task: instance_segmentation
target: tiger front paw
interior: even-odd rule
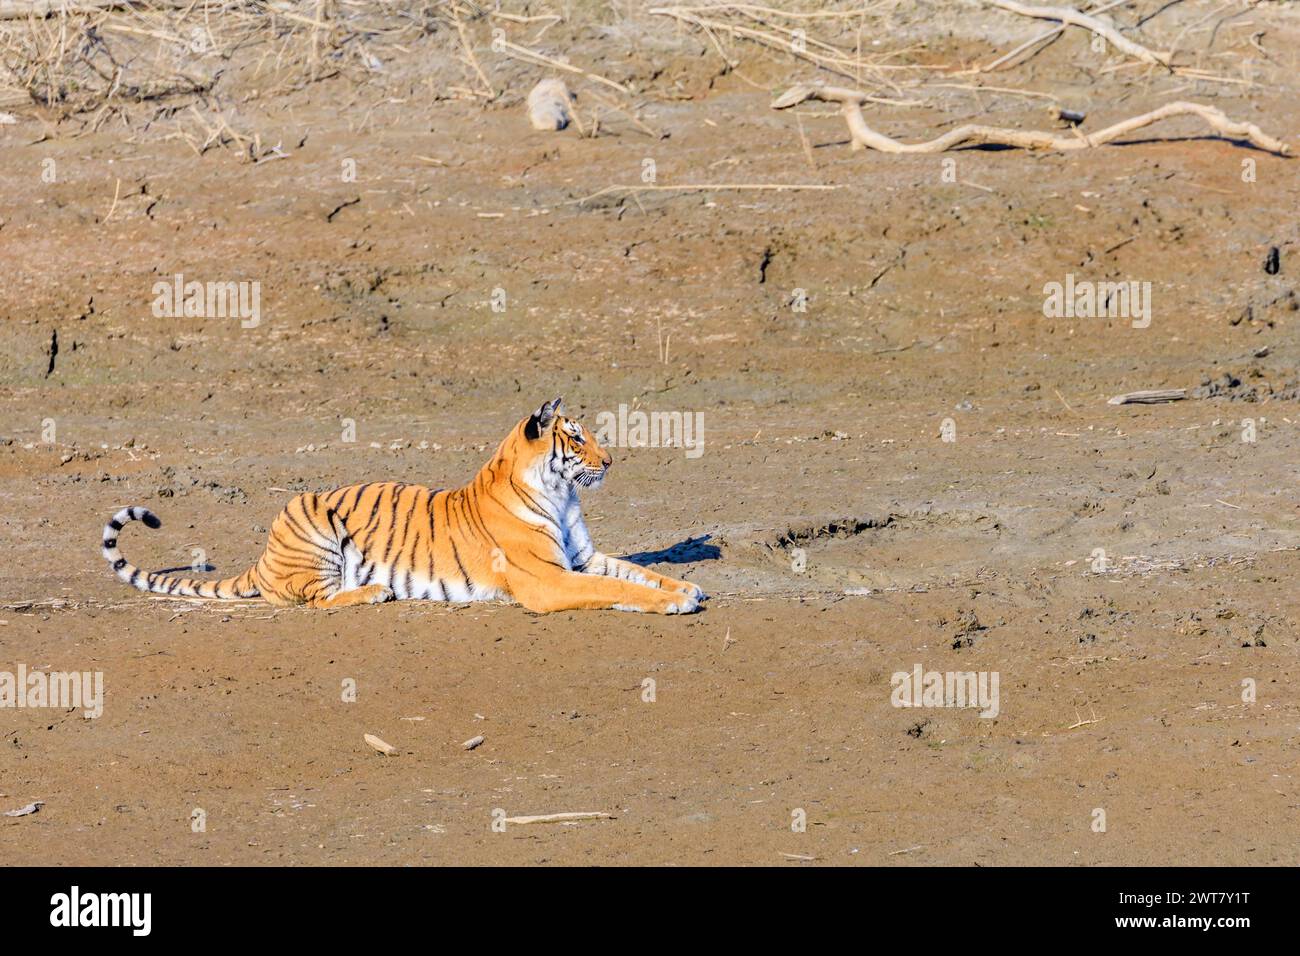
[[[683,591],[678,591],[666,604],[663,610],[664,614],[684,614],[697,612],[701,607],[701,598]]]
[[[678,583],[676,590],[684,593],[695,599],[698,603],[707,600],[707,596],[704,591],[692,582],[682,581]]]

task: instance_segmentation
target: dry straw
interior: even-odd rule
[[[234,145],[257,161],[258,136],[240,128],[236,102],[290,92],[320,80],[343,76],[359,82],[380,73],[390,50],[434,31],[449,18],[441,0],[397,4],[380,0],[317,0],[305,3],[265,0],[0,0],[0,102],[10,107],[25,103],[49,110],[55,120],[72,119],[91,132],[116,115],[129,127],[146,126],[164,117],[181,117],[182,135],[199,154],[218,145]],[[244,96],[234,94],[236,78]]]

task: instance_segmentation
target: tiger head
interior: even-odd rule
[[[545,403],[522,424],[523,436],[537,454],[545,457],[540,465],[545,483],[594,488],[600,485],[612,462],[612,458],[600,445],[592,433],[580,423],[564,416],[562,398]]]

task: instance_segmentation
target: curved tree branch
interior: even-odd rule
[[[1075,130],[1066,135],[1040,131],[1012,129],[966,124],[928,142],[908,144],[874,131],[867,123],[860,108],[867,95],[857,90],[830,86],[800,85],[790,89],[771,104],[776,109],[787,109],[809,99],[839,103],[851,135],[853,149],[868,148],[888,153],[938,153],[969,144],[992,144],[1027,149],[1047,149],[1070,151],[1101,146],[1134,131],[1172,117],[1190,115],[1198,117],[1217,132],[1228,138],[1246,141],[1259,148],[1280,155],[1289,155],[1289,145],[1266,134],[1253,124],[1233,121],[1217,108],[1183,101],[1172,102],[1151,111],[1122,121],[1090,134]]]

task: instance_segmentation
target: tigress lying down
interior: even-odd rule
[[[121,557],[116,536],[127,521],[142,520],[148,528],[160,528],[160,521],[144,507],[122,508],[104,529],[103,553],[120,579],[143,591],[183,596],[230,599],[262,597],[272,604],[332,608],[407,598],[459,602],[512,598],[534,612],[598,607],[669,614],[695,612],[706,597],[697,586],[595,551],[583,519],[576,489],[600,485],[612,460],[583,425],[564,417],[560,399],[555,399],[518,424],[470,483],[452,491],[393,482],[352,485],[323,494],[305,493],[293,498],[272,524],[265,552],[252,568],[238,576],[214,582],[141,571]]]

